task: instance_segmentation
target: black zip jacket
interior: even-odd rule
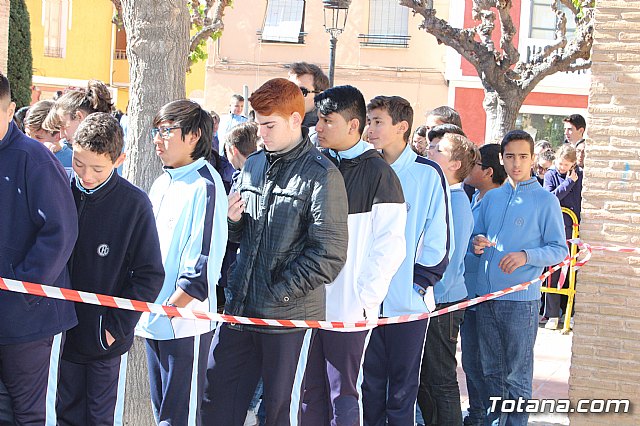
[[[153,302],[159,293],[165,278],[158,236],[151,204],[146,194],[114,172],[107,182],[95,193],[87,194],[79,189],[74,178],[71,185],[78,214],[79,236],[70,263],[72,289],[144,301]],[[120,356],[131,348],[134,328],[141,314],[137,312],[94,305],[77,303],[76,310],[79,324],[67,332],[63,353],[63,358],[69,361],[80,363]],[[111,346],[107,346],[105,330],[109,331],[116,341]]]
[[[236,261],[230,269],[227,288],[231,298],[226,300],[225,313],[261,318],[325,320],[325,285],[335,280],[346,260],[348,238],[347,225],[348,205],[343,178],[335,166],[311,144],[307,129],[303,128],[303,140],[290,151],[282,154],[260,151],[248,157],[238,181],[238,189],[245,203],[245,212],[239,222],[229,222],[229,241],[240,243],[240,250]],[[282,333],[298,331],[292,328],[271,328],[255,326],[232,326],[268,333]]]

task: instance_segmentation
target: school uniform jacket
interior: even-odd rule
[[[151,203],[145,193],[121,177],[115,171],[98,189],[88,191],[80,186],[75,176],[71,184],[78,215],[79,236],[70,263],[72,289],[143,301],[153,302],[159,293],[164,277],[160,248]],[[129,350],[133,342],[134,328],[141,314],[136,312],[93,305],[76,303],[76,312],[79,324],[67,332],[63,353],[63,359],[78,363],[117,357]],[[110,347],[106,341],[106,330],[116,339]]]
[[[149,194],[153,207],[159,238],[165,274],[164,283],[155,303],[165,303],[178,287],[194,298],[186,307],[202,311],[215,312],[217,307],[216,288],[227,243],[227,220],[228,200],[221,177],[211,164],[201,157],[192,163],[178,168],[165,168],[164,172],[153,184]],[[136,334],[142,337],[157,340],[167,340],[203,334],[215,329],[215,323],[210,321],[181,318],[172,318],[156,314],[144,313],[141,318],[136,329]]]
[[[406,250],[404,233],[405,229],[407,212],[401,185],[396,175],[378,152],[365,142],[361,141],[353,147],[344,152],[324,151],[325,155],[334,162],[343,176],[347,193],[349,207],[347,260],[338,277],[330,284],[326,285],[326,320],[331,321],[353,322],[377,318],[380,306],[387,293],[391,279],[404,259]],[[335,329],[339,331],[361,331],[362,327],[354,330]]]
[[[67,176],[62,166],[52,153],[36,141],[27,137],[11,121],[6,135],[0,142],[0,277],[43,284],[63,288],[70,288],[67,263],[77,237],[77,217]],[[4,291],[0,291],[0,344],[16,344],[34,341],[55,335],[75,326],[76,320],[73,303],[49,298]]]
[[[443,172],[436,163],[414,153],[408,144],[401,155],[391,166],[401,183],[407,205],[407,224],[405,229],[406,247],[406,256],[392,280],[386,297],[382,304],[381,315],[385,317],[428,312],[435,308],[433,287],[442,277],[447,267],[453,251],[452,243],[454,235],[451,217],[450,190]]]

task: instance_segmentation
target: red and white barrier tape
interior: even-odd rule
[[[167,316],[251,325],[285,327],[335,329],[358,328],[414,321],[437,316],[462,309],[518,291],[526,289],[529,285],[543,280],[557,270],[571,263],[571,257],[567,257],[564,261],[550,269],[539,277],[534,280],[481,296],[429,313],[405,315],[351,323],[335,321],[289,320],[267,319],[252,318],[192,310],[185,308],[179,308],[99,294],[19,281],[0,277],[0,289],[15,292],[70,301],[123,309],[140,312],[148,312]],[[583,242],[574,240],[582,249],[572,257],[577,258],[581,253],[586,254],[585,258],[575,263],[576,267],[582,266],[590,259],[592,247]],[[640,249],[631,249],[635,251],[640,252]]]

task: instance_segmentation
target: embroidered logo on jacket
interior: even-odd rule
[[[101,257],[106,257],[109,253],[110,248],[109,247],[107,244],[100,244],[97,249],[97,254]]]

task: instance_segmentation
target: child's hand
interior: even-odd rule
[[[476,235],[472,241],[473,246],[473,250],[475,254],[479,255],[484,253],[484,248],[489,247],[495,246],[497,244],[494,242],[492,242],[484,236],[482,235]]]
[[[115,339],[108,330],[105,330],[106,340],[106,342],[109,348],[115,341]]]
[[[502,258],[498,265],[501,270],[506,274],[510,274],[518,268],[526,264],[527,257],[525,252],[521,251],[517,252],[513,252],[509,253]]]
[[[577,182],[578,178],[578,175],[575,167],[571,169],[567,175],[567,178],[572,180],[573,182]]]
[[[234,192],[229,194],[228,199],[228,205],[229,203],[228,212],[228,217],[231,221],[236,222],[240,221],[242,214],[244,211],[244,202],[241,197],[240,193]]]

